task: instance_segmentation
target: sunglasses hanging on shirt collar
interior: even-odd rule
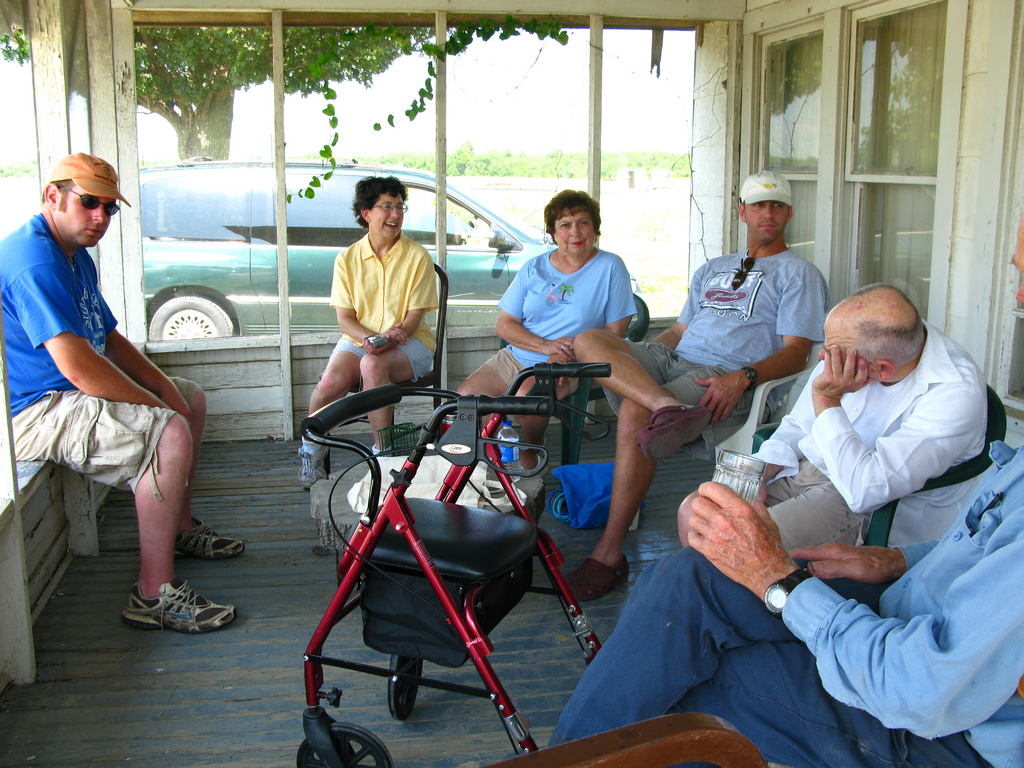
[[[737,290],[745,281],[750,271],[754,265],[755,261],[753,257],[748,256],[742,261],[740,270],[739,268],[735,274],[732,281],[732,289]]]

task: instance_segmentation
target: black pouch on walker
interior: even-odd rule
[[[425,576],[392,571],[384,574],[368,569],[365,573],[361,602],[364,644],[383,653],[419,658],[450,668],[459,667],[468,660],[469,654],[464,644],[448,621],[442,606]],[[474,609],[478,624],[483,633],[488,633],[518,604],[532,581],[532,557],[528,557],[515,568],[488,581],[480,592]],[[444,580],[457,606],[463,609],[469,585]]]

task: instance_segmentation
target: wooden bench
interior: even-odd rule
[[[73,555],[87,556],[99,553],[97,512],[110,489],[67,469],[48,462],[19,462],[17,466],[17,487],[13,503],[8,502],[0,507],[0,690],[8,680],[20,684],[35,681],[35,672],[32,626],[59,582]]]

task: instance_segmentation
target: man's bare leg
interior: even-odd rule
[[[157,596],[160,585],[174,580],[174,543],[183,516],[188,487],[186,483],[193,463],[192,438],[189,425],[177,414],[169,422],[159,438],[154,459],[149,468],[136,486],[135,495],[140,544],[140,562],[139,585],[143,597]],[[159,470],[154,479],[154,468]]]
[[[194,527],[192,516],[191,504],[194,481],[200,454],[200,449],[207,413],[207,403],[204,391],[197,388],[197,392],[190,405],[192,416],[188,426],[191,435],[192,459],[188,474],[187,484],[183,490],[183,509],[179,523],[179,530],[183,531]]]
[[[656,383],[633,355],[626,341],[605,330],[589,330],[576,337],[574,348],[577,359],[582,362],[610,362],[612,369],[610,377],[593,379],[596,383],[646,408],[650,414],[662,407],[683,405],[666,389]]]
[[[628,400],[624,400],[620,409],[616,442],[615,464],[608,522],[590,557],[614,568],[620,563],[623,544],[632,520],[644,499],[656,472],[657,462],[644,457],[638,447],[636,437],[638,430],[650,422],[651,411]]]

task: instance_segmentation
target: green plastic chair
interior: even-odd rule
[[[926,482],[919,491],[927,491],[955,485],[980,475],[991,465],[992,461],[989,453],[989,446],[993,441],[1005,439],[1007,424],[1005,408],[1000,398],[991,387],[986,386],[988,411],[985,444],[980,453],[968,460],[950,468],[943,474]],[[899,499],[889,502],[873,512],[864,543],[867,546],[886,546]],[[774,432],[775,427],[760,429],[754,436],[753,449],[755,453],[764,441]]]
[[[561,465],[578,464],[585,418],[581,413],[567,412],[562,422],[561,443]],[[649,309],[641,295],[634,294],[634,300],[637,312],[627,328],[625,339],[636,342],[643,341],[649,329],[650,321]],[[568,396],[565,400],[568,404],[583,411],[587,410],[588,402],[605,399],[604,387],[592,386],[592,380],[588,378],[581,378],[576,391]]]
[[[985,444],[978,455],[951,468],[938,477],[928,480],[920,490],[925,491],[951,486],[978,476],[988,468],[992,462],[989,452],[989,446],[993,441],[1005,439],[1007,422],[1004,405],[999,397],[991,387],[987,385],[988,416],[987,420]],[[869,546],[886,546],[888,541],[898,500],[893,500],[873,512],[864,543]]]

